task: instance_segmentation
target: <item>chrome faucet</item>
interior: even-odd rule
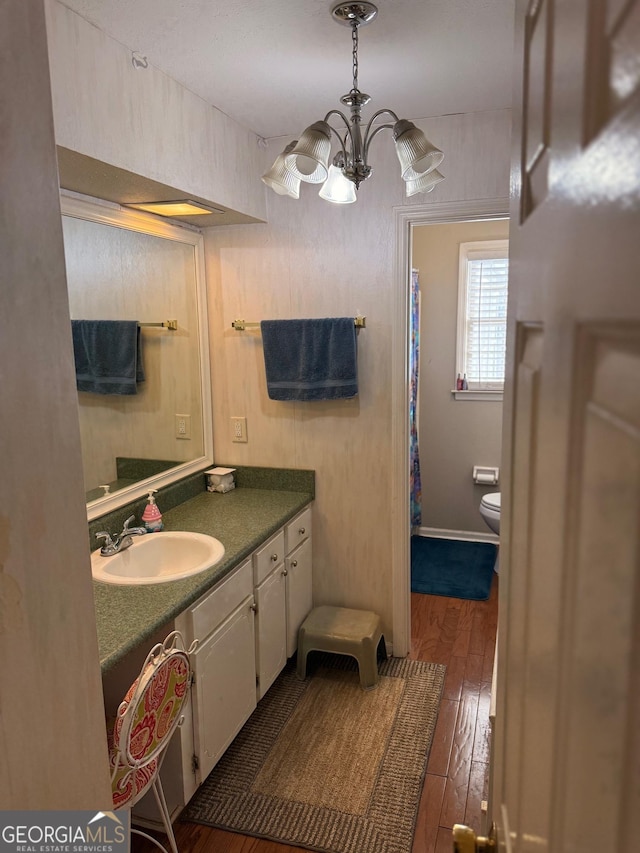
[[[105,543],[100,550],[101,556],[111,556],[130,547],[133,543],[132,536],[147,534],[146,527],[134,527],[130,528],[129,525],[135,518],[133,515],[125,521],[122,532],[113,538],[110,533],[104,531],[95,533],[96,538],[101,538],[105,540]]]

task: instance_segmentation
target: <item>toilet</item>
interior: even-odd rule
[[[480,513],[488,526],[494,533],[499,535],[500,527],[501,494],[497,492],[485,494],[481,499],[480,508]],[[494,567],[494,572],[499,573],[499,546]]]
[[[484,495],[481,500],[480,507],[480,512],[489,528],[495,533],[499,535],[500,529],[500,520],[501,498],[500,492],[492,492]]]

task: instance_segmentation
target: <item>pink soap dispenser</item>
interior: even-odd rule
[[[154,495],[157,490],[151,489],[148,494],[148,503],[142,515],[142,520],[146,529],[149,533],[154,532],[158,532],[162,530],[164,526],[159,508],[157,507]]]

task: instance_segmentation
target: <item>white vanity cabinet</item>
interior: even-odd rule
[[[192,657],[194,678],[191,693],[193,728],[192,743],[188,729],[184,730],[183,754],[186,759],[193,755],[193,772],[184,778],[185,803],[209,773],[240,730],[256,706],[255,678],[255,646],[253,580],[251,562],[247,560],[193,607],[180,615],[176,621],[176,629],[183,633],[187,644],[198,637],[199,645]]]
[[[284,531],[286,594],[287,658],[291,657],[297,649],[298,629],[312,608],[312,552],[311,529],[311,507],[308,507],[286,525]]]
[[[291,657],[297,649],[298,629],[312,608],[312,568],[311,507],[307,507],[292,520],[253,555],[256,608],[256,656],[257,694],[258,700],[262,698],[284,666],[287,658]]]
[[[173,627],[182,633],[188,647],[195,638],[200,642],[192,657],[194,678],[191,690],[190,707],[183,724],[170,746],[162,770],[163,783],[171,815],[174,819],[211,771],[297,648],[298,629],[312,606],[311,509],[307,507],[262,545],[246,560],[199,600],[178,616]],[[149,794],[134,808],[134,816],[139,822],[153,827],[157,825],[157,809]],[[132,660],[131,679],[139,662]]]
[[[284,562],[284,531],[281,530],[253,554],[256,641],[256,694],[258,700],[262,698],[285,665],[287,656],[286,593],[286,580]]]

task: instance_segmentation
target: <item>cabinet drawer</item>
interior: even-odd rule
[[[312,510],[309,506],[293,519],[285,526],[285,553],[290,554],[292,550],[298,546],[304,539],[308,538],[311,534]]]
[[[228,576],[191,609],[186,613],[186,631],[190,635],[184,638],[189,644],[193,639],[197,639],[201,642],[226,619],[229,615],[243,600],[252,595],[253,589],[251,563],[250,558]]]
[[[282,562],[284,558],[284,532],[280,531],[253,554],[254,582],[256,586],[262,582],[278,563]]]

